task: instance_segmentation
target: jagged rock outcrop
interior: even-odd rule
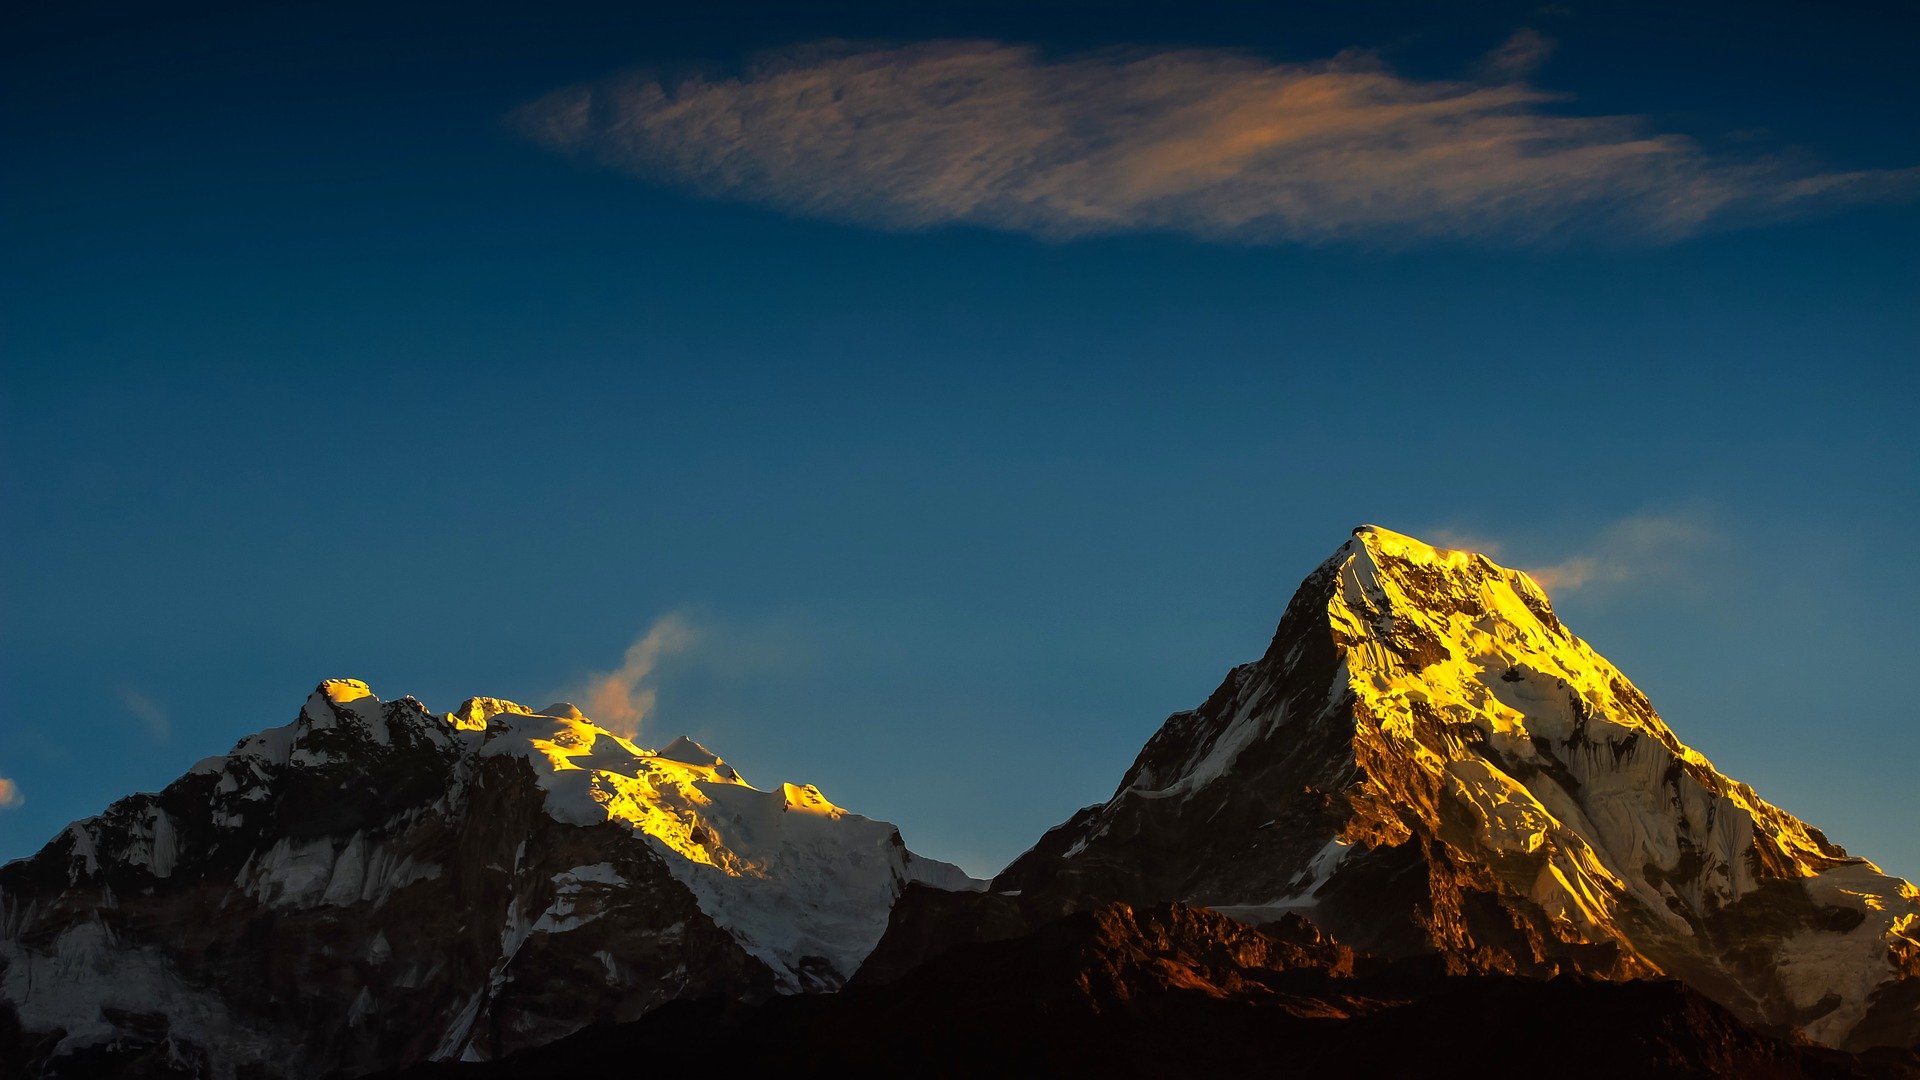
[[[47,1075],[294,1077],[347,1075],[429,1059],[486,1059],[552,1040],[591,1023],[632,1019],[680,997],[748,998],[840,986],[876,942],[901,886],[917,881],[967,888],[959,869],[910,854],[893,826],[841,810],[810,786],[754,790],[726,762],[685,738],[651,753],[596,726],[569,705],[537,711],[498,699],[474,699],[441,716],[410,698],[383,703],[358,681],[322,683],[293,723],[245,739],[228,755],[203,761],[160,793],[133,796],[65,830],[34,857],[0,867],[0,998],[17,1022],[0,1051],[16,1067]]]
[[[1058,826],[994,880],[993,893],[1017,895],[1030,920],[1112,901],[1199,903],[1256,923],[1298,911],[1358,948],[1390,956],[1439,955],[1457,972],[1678,978],[1749,1021],[1848,1048],[1920,1043],[1920,891],[1847,853],[1680,742],[1634,685],[1558,621],[1544,592],[1526,575],[1469,552],[1439,549],[1377,527],[1364,527],[1297,590],[1264,657],[1235,669],[1200,708],[1171,717],[1146,745],[1112,797]],[[894,967],[907,965],[898,947],[882,946]]]

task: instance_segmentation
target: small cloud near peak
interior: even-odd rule
[[[25,800],[16,782],[6,777],[0,777],[0,809],[8,809],[15,808],[23,804]]]
[[[1596,533],[1584,549],[1548,565],[1527,568],[1527,572],[1550,594],[1563,594],[1597,587],[1668,577],[1676,573],[1705,546],[1714,540],[1717,534],[1704,523],[1677,515],[1639,514],[1618,520]]]
[[[687,649],[698,637],[686,616],[676,612],[661,617],[627,648],[620,666],[612,671],[596,674],[589,679],[581,696],[585,714],[595,723],[628,739],[636,737],[641,724],[653,710],[658,692],[650,683],[662,658]]]
[[[1577,592],[1673,580],[1685,574],[1704,550],[1720,540],[1720,533],[1704,518],[1680,514],[1646,512],[1623,517],[1594,530],[1577,546],[1546,563],[1522,563],[1521,568],[1552,596],[1560,597]],[[1506,543],[1477,533],[1441,528],[1429,531],[1434,543],[1445,547],[1475,551],[1502,562]]]

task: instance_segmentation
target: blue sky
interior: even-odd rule
[[[293,715],[314,682],[342,674],[443,709],[474,693],[534,701],[578,693],[664,618],[690,632],[651,672],[643,742],[691,732],[760,783],[811,781],[849,808],[899,822],[913,847],[990,872],[1080,805],[1104,799],[1148,733],[1263,648],[1293,586],[1359,522],[1496,546],[1504,562],[1562,569],[1561,615],[1643,687],[1676,730],[1725,770],[1894,872],[1918,876],[1913,619],[1920,223],[1907,170],[1920,162],[1910,7],[1574,5],[1431,12],[1415,5],[1181,6],[547,6],[484,14],[450,8],[72,6],[7,16],[0,234],[0,767],[20,803],[0,812],[0,858],[28,854],[66,823]],[[1259,141],[1296,120],[1247,87],[1318,89],[1331,142],[1311,156]],[[872,93],[861,72],[935,73]],[[700,120],[663,123],[650,86]],[[1406,160],[1457,144],[1424,116],[1486,149]]]

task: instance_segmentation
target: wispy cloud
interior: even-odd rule
[[[169,737],[171,728],[169,712],[150,696],[143,692],[129,688],[122,690],[120,697],[123,706],[148,732],[156,741],[164,741]]]
[[[16,782],[8,778],[0,777],[0,809],[9,809],[17,807],[24,803],[24,799]]]
[[[1704,551],[1721,540],[1720,532],[1703,517],[1672,513],[1639,513],[1616,520],[1593,532],[1573,550],[1546,564],[1522,564],[1523,570],[1551,595],[1558,596],[1611,586],[1668,582],[1685,575]],[[1477,551],[1501,559],[1505,544],[1482,535],[1446,529],[1431,530],[1432,541],[1443,546]]]
[[[702,194],[766,204],[798,215],[909,230],[959,223],[1064,238],[1131,230],[1162,230],[1233,242],[1408,241],[1444,238],[1536,243],[1590,234],[1660,243],[1721,223],[1791,214],[1829,203],[1909,194],[1920,184],[1920,170],[1838,173],[1793,168],[1767,157],[1719,157],[1684,135],[1653,131],[1641,117],[1566,115],[1564,98],[1524,82],[1552,48],[1549,39],[1526,30],[1493,51],[1472,79],[1434,80],[1398,75],[1368,53],[1351,52],[1317,63],[1283,63],[1225,50],[1114,51],[1050,59],[1031,47],[984,41],[945,41],[886,47],[818,45],[762,58],[737,77],[671,79],[635,72],[555,91],[513,112],[511,124],[545,146]]]
[[[1548,565],[1527,568],[1527,572],[1550,594],[1564,594],[1600,586],[1661,579],[1673,575],[1717,537],[1715,532],[1702,522],[1679,516],[1644,514],[1621,519],[1598,532],[1583,550]]]
[[[658,692],[652,681],[661,659],[690,647],[698,636],[687,617],[680,613],[670,613],[657,620],[626,649],[621,666],[614,670],[593,675],[585,686],[583,711],[601,726],[629,738],[637,736],[641,724],[653,710]]]
[[[1529,78],[1536,73],[1555,50],[1556,44],[1552,39],[1530,28],[1524,28],[1515,32],[1481,61],[1476,71],[1482,79],[1495,82],[1518,82]]]

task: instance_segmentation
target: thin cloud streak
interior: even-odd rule
[[[164,741],[169,737],[171,729],[170,713],[150,696],[138,690],[124,689],[121,693],[122,705],[148,732],[156,741]]]
[[[1714,540],[1716,533],[1701,523],[1677,516],[1635,515],[1612,524],[1597,534],[1585,550],[1555,563],[1526,570],[1550,594],[1565,594],[1597,587],[1667,577],[1679,571],[1685,562]]]
[[[1551,55],[1557,46],[1551,38],[1531,29],[1520,29],[1482,60],[1478,67],[1478,74],[1485,80],[1497,82],[1515,82],[1524,80],[1535,74]]]
[[[1228,50],[1115,51],[1048,60],[1033,48],[987,41],[945,41],[879,48],[821,45],[764,58],[737,77],[667,79],[635,72],[555,91],[509,114],[510,125],[541,145],[708,196],[764,204],[798,215],[903,230],[970,224],[1058,239],[1143,229],[1244,243],[1461,239],[1530,244],[1590,235],[1662,243],[1723,223],[1788,215],[1831,203],[1909,194],[1920,184],[1920,169],[1857,174],[1795,171],[1768,159],[1715,157],[1686,136],[1653,132],[1635,116],[1567,116],[1551,111],[1566,100],[1522,81],[1552,49],[1548,38],[1523,30],[1484,59],[1474,80],[1422,80],[1396,74],[1367,53],[1349,52],[1318,63],[1279,63]]]
[[[1668,582],[1687,576],[1703,551],[1720,541],[1721,533],[1705,520],[1678,514],[1639,513],[1614,521],[1594,532],[1580,548],[1550,563],[1520,567],[1553,597],[1584,591],[1597,591],[1607,587]],[[1504,544],[1484,536],[1438,528],[1431,533],[1434,542],[1445,547],[1475,551],[1499,560]]]

